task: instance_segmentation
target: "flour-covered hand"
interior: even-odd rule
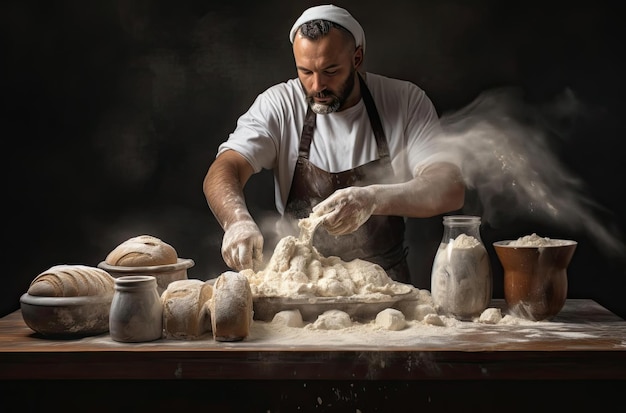
[[[314,207],[313,212],[319,215],[325,215],[323,225],[328,232],[333,235],[342,235],[351,233],[355,231],[369,219],[376,207],[376,199],[372,190],[367,187],[349,187],[336,191],[325,200]]]
[[[255,263],[262,261],[262,256],[264,239],[262,234],[254,221],[242,220],[234,223],[228,227],[225,231],[222,244],[222,256],[227,266],[238,271],[246,269],[254,269]]]

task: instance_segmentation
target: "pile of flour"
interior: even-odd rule
[[[298,237],[286,236],[279,241],[266,267],[262,271],[245,270],[241,272],[247,277],[254,296],[259,297],[284,297],[295,298],[330,297],[361,297],[370,300],[408,293],[414,290],[412,286],[393,281],[379,265],[363,260],[357,259],[347,262],[336,256],[323,257],[311,243],[313,233],[323,220],[322,216],[312,214],[307,218],[299,220],[300,233]]]
[[[508,243],[509,246],[520,247],[536,247],[557,246],[568,245],[572,241],[559,240],[551,239],[547,237],[542,237],[536,234],[535,232],[530,235],[526,235]]]

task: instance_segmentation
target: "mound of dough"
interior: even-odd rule
[[[178,260],[178,255],[176,250],[169,244],[156,237],[149,235],[141,235],[129,239],[120,244],[108,254],[105,260],[106,264],[114,266],[127,266],[131,267],[176,264]]]
[[[272,256],[266,267],[262,271],[245,270],[241,272],[247,277],[255,297],[283,297],[298,298],[364,296],[369,298],[391,296],[412,292],[411,286],[393,281],[380,265],[359,259],[346,262],[337,256],[323,257],[311,243],[312,234],[321,221],[319,216],[312,214],[307,218],[301,219],[298,224],[301,230],[299,237],[286,236],[277,243]]]

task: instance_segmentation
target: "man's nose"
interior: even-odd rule
[[[312,77],[312,82],[311,89],[316,93],[322,92],[326,89],[326,85],[325,78],[323,75],[314,73]]]

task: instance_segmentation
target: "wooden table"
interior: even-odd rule
[[[567,384],[572,407],[583,408],[590,394],[595,401],[588,408],[596,408],[599,399],[607,403],[626,392],[626,322],[592,300],[569,299],[560,314],[551,321],[520,324],[494,325],[466,322],[452,333],[440,333],[432,326],[429,334],[391,331],[366,334],[385,334],[390,337],[383,346],[369,344],[365,336],[338,343],[333,343],[331,331],[320,333],[319,339],[294,345],[294,340],[266,334],[269,324],[255,321],[249,339],[234,343],[216,342],[209,336],[200,340],[160,340],[148,343],[116,343],[107,334],[72,340],[52,340],[40,337],[24,324],[19,310],[0,320],[0,377],[6,397],[16,397],[34,386],[49,398],[69,385],[92,398],[101,397],[99,406],[104,410],[113,400],[105,395],[112,390],[123,391],[131,380],[134,389],[142,389],[153,407],[177,406],[206,401],[202,395],[212,390],[211,403],[229,411],[270,411],[313,408],[317,411],[386,411],[389,401],[444,408],[462,400],[447,395],[451,390],[467,399],[477,398],[482,389],[492,393],[489,398],[496,404],[501,397],[510,402],[511,392],[530,391],[537,395],[543,391],[554,401],[553,386]],[[534,408],[530,400],[521,400],[506,408]],[[226,396],[232,389],[252,395],[232,399]],[[504,309],[503,300],[494,300],[492,306]],[[27,397],[34,407],[44,407],[43,401],[38,402]],[[99,388],[102,380],[106,380],[106,391]],[[73,399],[78,411],[81,399]],[[473,402],[486,403],[484,398]]]

